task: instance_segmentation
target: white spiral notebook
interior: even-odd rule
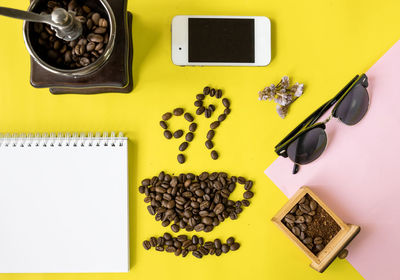
[[[31,135],[0,136],[0,273],[51,273],[74,272],[129,272],[128,179],[128,140],[121,135],[105,134]]]

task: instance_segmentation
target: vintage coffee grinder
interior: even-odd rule
[[[106,46],[96,60],[86,66],[72,69],[52,64],[43,54],[43,46],[38,43],[37,34],[34,30],[34,22],[40,22],[48,24],[58,38],[68,42],[75,40],[82,34],[82,23],[78,21],[75,13],[61,8],[54,8],[51,14],[40,13],[46,8],[49,0],[32,0],[27,12],[0,7],[0,15],[8,16],[25,20],[24,25],[24,38],[26,46],[31,56],[31,85],[37,88],[49,88],[51,93],[56,94],[76,93],[81,94],[92,94],[110,92],[129,93],[133,90],[132,71],[133,48],[132,41],[132,14],[127,11],[127,0],[75,0],[100,13],[103,18],[107,19],[109,31],[108,41]]]

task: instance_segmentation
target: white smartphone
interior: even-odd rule
[[[216,16],[180,15],[174,17],[172,21],[172,60],[174,64],[181,66],[191,65],[210,66],[265,66],[269,64],[271,59],[271,26],[270,21],[267,17],[255,16]]]

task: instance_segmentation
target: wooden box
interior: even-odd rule
[[[319,272],[323,272],[332,262],[337,256],[351,241],[360,231],[360,227],[356,225],[346,224],[328,207],[307,187],[301,187],[293,196],[271,220],[301,249],[312,262],[310,266]],[[319,204],[336,222],[340,228],[339,232],[333,237],[321,252],[316,255],[307,248],[286,226],[282,221],[286,214],[307,194]]]

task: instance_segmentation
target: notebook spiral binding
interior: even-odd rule
[[[0,134],[0,147],[53,147],[57,146],[62,147],[81,147],[104,146],[109,146],[113,147],[118,146],[123,146],[127,138],[121,132],[116,135],[115,132],[111,132],[110,135],[106,132],[102,133],[97,132],[96,134],[90,133],[53,133],[47,134],[47,133],[11,134]]]

